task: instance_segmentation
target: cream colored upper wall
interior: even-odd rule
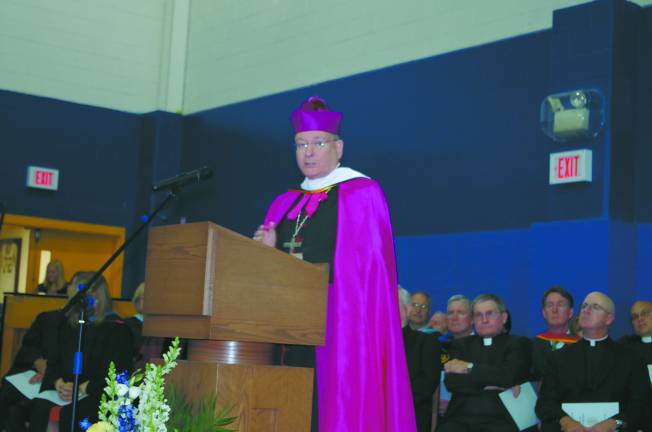
[[[188,60],[186,72],[185,112],[194,112],[338,78],[552,27],[553,10],[586,2],[586,0],[379,0],[334,0],[330,1],[302,0],[191,0]],[[652,0],[641,0],[640,4],[651,4]]]
[[[149,111],[164,103],[160,98],[167,94],[167,69],[165,65],[169,47],[169,23],[171,19],[171,0],[0,0],[0,89],[9,90],[81,103],[135,112]]]
[[[582,3],[588,0],[359,0],[97,0],[0,0],[0,89],[8,90],[132,112],[146,112],[158,109],[191,113],[472,46],[551,27],[553,10]],[[652,5],[652,0],[637,0],[642,7]]]

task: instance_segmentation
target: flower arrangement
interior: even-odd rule
[[[126,372],[117,373],[114,363],[110,363],[108,374],[98,413],[99,422],[92,424],[86,419],[79,423],[82,429],[89,432],[166,432],[169,425],[174,432],[233,432],[225,427],[236,421],[237,417],[228,415],[233,407],[215,410],[217,397],[214,395],[201,401],[198,407],[193,408],[181,390],[173,386],[168,392],[169,402],[166,397],[164,377],[173,370],[180,352],[178,336],[173,342],[167,353],[163,355],[164,361],[162,365],[146,363],[144,375],[139,370],[129,377]]]
[[[80,423],[81,427],[88,432],[167,432],[166,424],[170,415],[170,408],[167,403],[164,392],[165,385],[164,376],[170,373],[177,364],[176,361],[180,353],[179,338],[175,338],[168,352],[163,355],[164,361],[162,365],[146,363],[144,374],[137,370],[130,378],[125,372],[117,373],[114,364],[110,363],[105,392],[102,396],[98,414],[99,422],[91,425],[86,418]]]

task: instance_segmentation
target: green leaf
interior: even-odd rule
[[[217,404],[217,396],[213,395],[200,401],[199,405],[194,409],[188,401],[185,395],[180,389],[173,385],[169,385],[167,393],[168,403],[171,409],[168,427],[179,432],[231,432],[235,431],[224,427],[236,422],[237,416],[230,416],[233,407],[216,408]]]

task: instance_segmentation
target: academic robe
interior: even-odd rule
[[[387,204],[381,189],[376,181],[366,178],[356,178],[339,184],[337,200],[337,229],[331,282],[329,286],[326,325],[325,346],[316,348],[320,432],[415,432],[415,418],[402,338],[398,304],[396,268],[392,231]],[[289,191],[273,200],[263,224],[279,223],[303,192]]]
[[[433,395],[439,385],[442,366],[440,361],[441,351],[441,345],[436,335],[423,333],[412,329],[408,325],[403,328],[403,338],[416,416],[418,432],[430,432],[432,421]]]
[[[23,338],[21,347],[17,354],[11,369],[8,374],[13,374],[32,369],[34,361],[40,358],[48,358],[50,354],[56,347],[57,333],[59,324],[62,320],[63,314],[61,310],[44,311],[38,315]]]
[[[582,340],[562,350],[555,351],[551,357],[550,366],[544,376],[536,408],[536,413],[542,423],[542,432],[560,431],[559,419],[567,414],[560,408],[563,402],[620,402],[620,413],[614,418],[624,420],[628,426],[626,430],[633,431],[642,426],[646,410],[649,410],[652,403],[650,396],[651,392],[646,370],[640,358],[628,348],[619,345],[608,338],[591,347],[588,341]]]
[[[516,425],[500,400],[498,394],[501,390],[487,390],[486,387],[491,386],[507,389],[527,381],[530,369],[530,353],[529,340],[522,337],[502,334],[492,338],[491,346],[485,346],[481,336],[475,335],[453,340],[450,353],[451,358],[473,363],[472,369],[467,374],[448,373],[445,377],[445,383],[452,396],[446,412],[441,430],[448,431],[517,431]]]
[[[63,314],[61,310],[41,312],[35,319],[22,340],[21,346],[7,375],[11,375],[33,369],[34,362],[39,358],[49,359],[57,346],[57,336],[59,324],[62,320]],[[17,423],[23,422],[27,419],[32,403],[24,395],[8,382],[4,381],[0,389],[0,431],[3,427],[8,418],[14,418]]]
[[[105,387],[109,363],[113,360],[117,371],[126,371],[131,374],[133,367],[133,345],[131,331],[117,315],[111,314],[100,324],[92,323],[85,328],[83,350],[83,367],[78,383],[89,382],[86,388],[88,397],[79,401],[78,408],[79,419],[87,417],[92,422],[97,421],[99,403]],[[59,330],[57,348],[48,362],[48,367],[41,386],[41,390],[53,389],[57,379],[62,377],[65,382],[73,382],[74,355],[77,350],[77,341],[78,329],[70,326],[67,320],[62,320]],[[40,432],[46,429],[50,409],[54,404],[43,399],[34,399],[35,405],[30,417],[30,432]],[[60,430],[68,430],[71,423],[71,404],[61,408],[60,423]]]
[[[545,332],[531,339],[532,363],[530,381],[541,381],[547,367],[552,352],[559,349],[563,349],[570,344],[575,343],[578,339],[577,337],[569,335],[560,335]],[[557,346],[554,350],[551,343],[551,340],[557,344]]]

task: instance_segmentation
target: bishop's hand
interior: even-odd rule
[[[277,239],[276,225],[274,222],[270,222],[267,227],[260,225],[254,234],[253,239],[271,247],[275,247]]]

